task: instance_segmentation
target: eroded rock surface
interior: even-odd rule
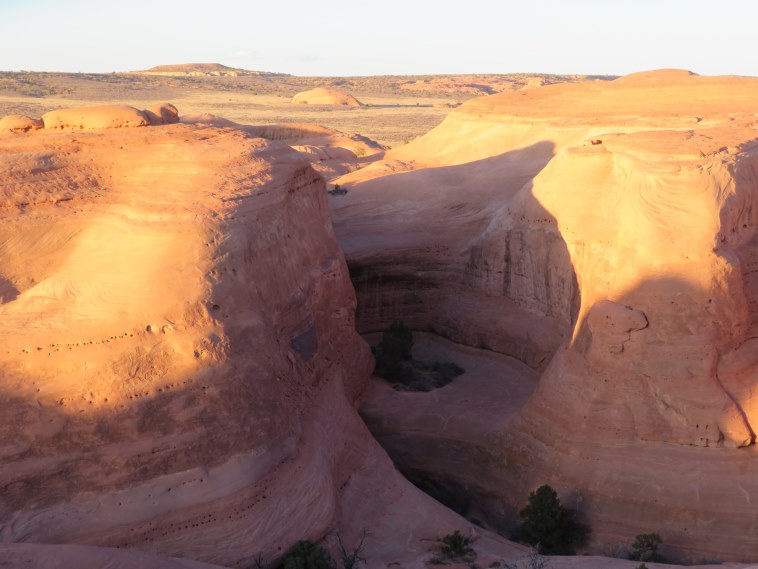
[[[77,565],[152,566],[162,561],[121,552],[134,549],[235,567],[251,567],[259,556],[273,564],[299,539],[319,540],[336,530],[350,547],[367,531],[365,554],[377,568],[393,562],[414,564],[429,555],[438,538],[457,529],[470,534],[472,525],[404,481],[354,409],[374,363],[367,345],[354,331],[355,296],[327,214],[325,182],[301,155],[282,143],[254,137],[238,129],[176,124],[162,127],[2,135],[0,141],[0,331],[0,542],[26,542],[2,547],[12,567]],[[501,557],[523,550],[483,531],[479,547]],[[193,567],[192,563],[165,561],[166,566]],[[103,547],[96,550],[67,546],[83,544]]]
[[[140,548],[223,563],[241,561],[256,542],[268,556],[294,539],[328,530],[337,521],[338,489],[372,451],[370,446],[354,443],[355,451],[332,445],[338,428],[340,440],[363,439],[351,407],[371,368],[370,353],[353,329],[353,293],[326,214],[323,181],[298,155],[283,145],[232,133],[176,125],[158,129],[132,129],[70,134],[47,133],[3,139],[0,277],[13,291],[0,306],[3,456],[1,514],[4,541],[70,542]]]
[[[9,115],[0,119],[0,132],[6,131],[15,132],[26,132],[43,128],[44,124],[40,119],[34,119],[24,115]]]
[[[758,493],[758,482],[749,474],[755,466],[756,386],[754,347],[758,285],[753,277],[755,260],[758,141],[753,125],[758,79],[702,77],[683,71],[671,70],[636,74],[615,81],[552,86],[470,100],[422,139],[389,153],[385,160],[338,180],[350,193],[332,201],[337,234],[345,251],[359,298],[358,329],[375,332],[399,317],[415,328],[515,357],[542,373],[536,390],[517,417],[491,441],[486,460],[472,454],[460,478],[493,481],[491,497],[505,506],[491,521],[507,530],[530,491],[547,481],[560,489],[564,501],[580,510],[592,526],[595,551],[632,541],[637,532],[659,531],[674,550],[694,558],[750,559],[758,548],[758,537],[744,529],[758,522],[750,497]],[[448,431],[452,447],[461,448],[457,433]]]
[[[73,130],[83,130],[130,127],[147,126],[151,123],[144,112],[126,105],[104,105],[92,107],[70,108],[51,111],[43,115],[42,119],[46,129]]]

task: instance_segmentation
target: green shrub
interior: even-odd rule
[[[521,528],[520,537],[523,542],[533,545],[542,553],[550,555],[556,555],[575,554],[574,548],[584,546],[590,528],[575,520],[575,512],[561,505],[555,490],[548,485],[543,485],[534,492],[530,493],[527,506],[519,512],[520,517],[524,520]]]
[[[658,533],[646,533],[637,535],[634,542],[631,547],[631,551],[629,555],[630,560],[657,562],[666,562],[667,558],[657,551],[659,547],[662,543],[662,539]]]
[[[461,534],[459,530],[455,530],[453,534],[448,534],[442,538],[442,543],[441,552],[444,558],[449,559],[455,559],[467,556],[469,556],[474,553],[472,548],[470,546],[470,540]]]
[[[282,563],[283,569],[333,569],[330,557],[327,551],[322,547],[307,540],[303,540],[296,543],[290,550],[284,558]]]

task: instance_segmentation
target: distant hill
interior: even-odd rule
[[[285,76],[288,74],[258,71],[254,71],[230,67],[217,63],[188,63],[182,64],[159,65],[146,70],[131,72],[137,74],[171,76],[192,76],[199,77],[206,76],[210,77],[227,76]]]

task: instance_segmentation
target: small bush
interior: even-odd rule
[[[539,552],[550,555],[558,555],[575,554],[574,548],[584,546],[589,530],[587,526],[576,521],[574,511],[561,505],[555,490],[548,485],[543,485],[534,492],[530,493],[527,506],[518,513],[524,521],[521,530],[521,540],[536,547]]]
[[[327,551],[322,547],[307,540],[303,540],[296,543],[284,558],[282,563],[283,569],[332,569],[331,559]]]
[[[470,540],[461,534],[459,530],[455,530],[453,534],[448,534],[442,538],[442,543],[441,552],[444,558],[449,559],[455,559],[472,555],[474,552],[470,545]]]
[[[411,368],[411,354],[413,343],[412,331],[400,321],[393,321],[388,330],[384,332],[381,341],[374,351],[376,362],[375,374],[381,377],[405,383],[412,379]]]
[[[665,563],[668,559],[657,550],[662,543],[662,539],[658,533],[646,533],[637,535],[634,542],[631,547],[631,551],[629,555],[630,560],[657,562]]]
[[[549,569],[550,563],[548,559],[534,552],[526,556],[509,562],[503,562],[503,569]]]
[[[342,565],[342,569],[357,569],[361,564],[366,562],[365,558],[362,556],[365,540],[368,534],[365,529],[357,545],[352,549],[347,547],[343,541],[341,535],[338,533],[336,534],[339,557]]]
[[[344,195],[348,193],[347,189],[342,187],[338,184],[335,184],[333,189],[326,192],[330,195],[339,196],[340,196]]]

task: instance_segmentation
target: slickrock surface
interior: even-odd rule
[[[101,569],[105,568],[114,569],[220,569],[220,566],[184,559],[170,558],[133,550],[121,550],[75,545],[6,544],[0,543],[0,567],[11,567],[15,569]]]
[[[314,124],[300,123],[261,125],[243,125],[215,115],[205,113],[194,115],[183,115],[180,122],[196,125],[238,129],[257,137],[284,142],[299,152],[310,162],[312,167],[326,179],[333,179],[378,160],[384,156],[385,147],[366,137],[356,133],[349,134],[330,128]]]
[[[372,363],[366,346],[353,331],[353,293],[326,214],[323,181],[300,157],[285,146],[235,132],[174,126],[70,134],[40,133],[0,138],[3,152],[0,238],[1,328],[2,453],[0,518],[3,540],[82,543],[139,548],[225,563],[243,558],[252,543],[271,549],[330,528],[335,523],[339,488],[371,453],[371,446],[347,442],[366,438],[354,425],[351,403],[361,390]]]
[[[517,417],[492,438],[487,457],[471,454],[460,480],[479,478],[498,490],[489,495],[503,507],[489,522],[508,529],[529,492],[546,481],[556,486],[565,502],[579,509],[593,528],[594,551],[632,541],[637,533],[658,531],[673,552],[694,558],[750,559],[758,556],[758,512],[752,503],[757,493],[755,435],[758,413],[755,340],[758,317],[758,283],[754,276],[757,259],[758,141],[754,114],[758,104],[758,79],[696,76],[684,71],[668,70],[631,75],[615,81],[549,86],[473,100],[452,113],[439,127],[412,144],[389,152],[385,160],[337,180],[351,192],[331,201],[338,237],[346,254],[359,298],[358,325],[362,332],[378,330],[395,318],[464,343],[513,356],[542,373],[536,390]],[[434,435],[466,453],[465,438],[449,430]],[[492,421],[474,405],[466,411],[482,422]],[[435,465],[429,461],[427,475],[434,475]]]
[[[354,326],[355,296],[327,214],[325,183],[303,156],[281,143],[253,137],[238,129],[175,124],[157,127],[61,132],[50,130],[0,135],[0,431],[0,542],[0,563],[10,567],[51,566],[152,566],[161,562],[125,554],[122,549],[135,549],[233,567],[251,567],[258,556],[274,564],[299,539],[319,540],[336,529],[350,548],[368,530],[365,553],[374,568],[396,562],[418,567],[444,535],[457,529],[469,533],[472,525],[410,485],[398,472],[357,415],[354,405],[367,384],[374,360]],[[501,557],[523,554],[523,549],[482,530],[478,541],[480,549]],[[49,544],[87,544],[105,549],[50,548]],[[192,567],[190,563],[165,561],[165,566]]]
[[[299,104],[336,105],[355,107],[363,106],[363,104],[350,94],[346,92],[335,89],[319,87],[301,92],[293,96],[292,103]]]

